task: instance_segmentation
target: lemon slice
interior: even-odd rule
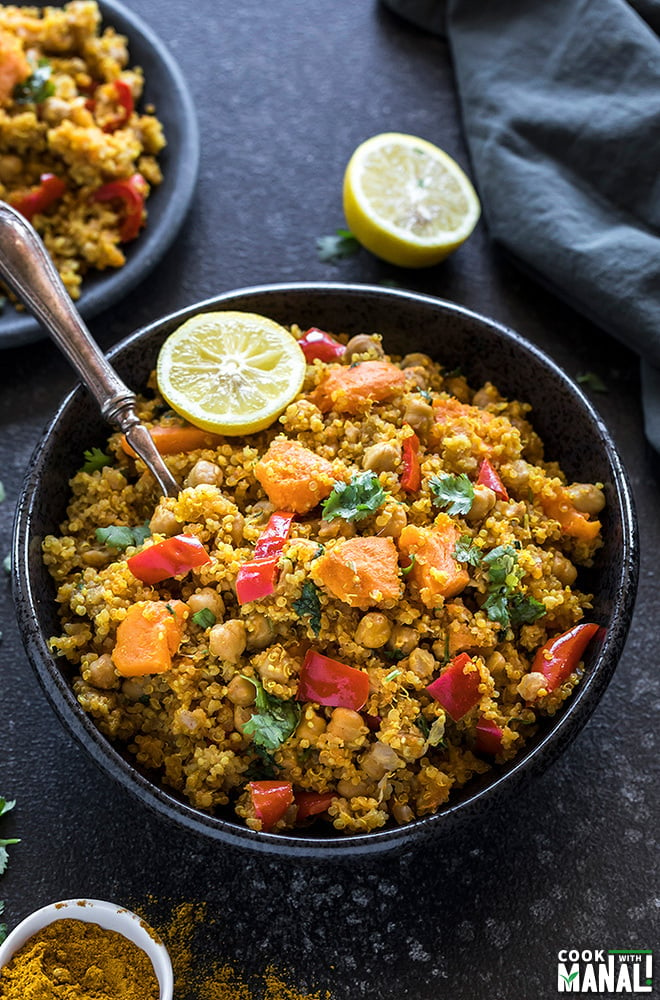
[[[383,133],[366,140],[354,152],[345,170],[343,195],[346,220],[352,233],[363,246],[382,259],[402,267],[424,267],[440,262],[467,239],[479,219],[481,206],[472,184],[457,163],[441,149],[425,140],[402,133]]]
[[[217,434],[238,435],[259,431],[271,425],[301,389],[306,369],[305,357],[295,338],[283,327],[268,318],[253,313],[227,311],[200,313],[187,320],[166,339],[159,353],[156,372],[158,385],[162,394],[172,408],[194,425]]]

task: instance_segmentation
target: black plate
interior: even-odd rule
[[[126,247],[126,263],[121,268],[90,272],[83,280],[81,296],[76,305],[83,318],[89,319],[126,295],[153,269],[172,243],[186,215],[195,189],[199,162],[199,136],[194,105],[183,76],[168,49],[145,23],[116,0],[97,0],[104,26],[111,26],[128,38],[129,65],[143,67],[145,82],[141,105],[153,103],[168,143],[159,156],[164,181],[153,189],[148,200],[148,220],[145,228],[137,239]],[[8,302],[0,315],[0,349],[33,342],[46,336],[42,327],[28,314],[16,311]],[[33,6],[56,6],[51,3],[37,2]]]
[[[559,461],[570,481],[603,482],[608,505],[602,515],[604,545],[582,583],[593,595],[593,620],[606,627],[605,637],[598,648],[593,643],[585,658],[586,674],[572,697],[514,760],[470,782],[436,813],[402,827],[385,828],[368,834],[344,836],[321,824],[307,831],[279,834],[253,832],[231,815],[209,816],[153,782],[99,732],[72,693],[66,661],[54,658],[46,646],[48,637],[59,633],[55,588],[41,557],[41,542],[45,534],[57,533],[69,498],[68,480],[80,467],[84,449],[103,444],[109,431],[88,395],[79,387],[66,399],[48,427],[31,460],[16,515],[13,554],[15,607],[29,658],[59,718],[103,770],[133,792],[145,804],[181,826],[236,846],[301,858],[346,857],[400,849],[435,835],[456,837],[459,823],[476,821],[485,811],[501,807],[504,798],[543,770],[563,752],[586,723],[606,689],[621,654],[630,622],[638,578],[638,535],[631,489],[615,446],[601,420],[579,388],[549,358],[513,331],[452,303],[426,296],[369,286],[330,284],[273,285],[230,292],[158,320],[113,349],[110,355],[118,372],[133,389],[144,385],[163,340],[191,314],[217,309],[236,309],[264,314],[279,322],[318,326],[338,333],[381,332],[387,352],[426,351],[451,369],[459,365],[475,387],[490,379],[507,396],[532,403],[532,422],[546,444],[546,458]]]

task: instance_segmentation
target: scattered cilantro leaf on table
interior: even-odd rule
[[[360,247],[359,241],[356,238],[349,230],[342,229],[338,229],[334,235],[325,235],[317,238],[316,243],[319,258],[322,262],[329,263],[334,263],[338,260],[354,255],[359,251]]]
[[[292,607],[300,618],[307,616],[314,634],[318,636],[321,628],[321,607],[318,587],[310,580],[306,580],[303,585],[300,598],[292,602]]]
[[[10,838],[8,839],[0,839],[0,874],[4,873],[8,864],[9,856],[6,847],[16,844],[20,842],[19,838]],[[15,800],[10,800],[0,797],[0,817],[4,815],[13,809],[15,805]],[[0,922],[0,944],[5,939],[7,931],[6,924]],[[4,910],[4,901],[0,901],[0,915]]]
[[[351,521],[361,520],[380,508],[387,498],[388,494],[384,491],[378,478],[372,470],[366,471],[354,474],[348,483],[338,482],[322,505],[322,518],[328,521],[338,517]]]
[[[84,451],[84,456],[85,462],[81,470],[90,474],[110,464],[111,460],[110,456],[97,447],[92,448]]]
[[[433,475],[429,481],[433,503],[437,506],[445,508],[449,515],[467,515],[471,509],[474,499],[474,487],[465,472],[456,475],[448,474]]]
[[[289,738],[296,728],[300,720],[301,714],[301,707],[299,703],[293,700],[285,701],[267,692],[259,679],[242,675],[254,685],[256,690],[256,710],[243,728],[244,733],[252,736],[255,746],[268,752],[276,749]]]
[[[148,521],[144,525],[138,526],[113,525],[101,528],[97,528],[95,534],[98,542],[112,548],[122,551],[131,546],[139,546],[151,533]]]

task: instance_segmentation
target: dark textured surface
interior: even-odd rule
[[[625,651],[614,678],[586,728],[551,769],[500,809],[493,809],[454,843],[438,842],[395,859],[364,861],[357,865],[302,865],[249,856],[180,831],[147,810],[103,775],[60,726],[31,672],[13,616],[7,582],[1,616],[2,794],[19,799],[15,812],[2,822],[2,836],[22,836],[0,885],[10,924],[46,901],[80,895],[117,899],[166,926],[173,908],[182,902],[207,903],[207,926],[200,927],[193,961],[203,970],[211,958],[255,973],[274,962],[299,989],[330,989],[333,998],[492,1000],[556,996],[559,948],[649,948],[658,943],[657,802],[658,621],[656,555],[660,545],[657,466],[643,442],[636,358],[518,271],[490,245],[483,225],[447,263],[426,272],[400,272],[362,253],[335,266],[318,261],[314,239],[343,225],[340,194],[343,167],[358,141],[381,130],[398,129],[424,135],[466,164],[447,49],[371,3],[282,0],[276,4],[199,0],[194,8],[168,0],[134,0],[129,7],[154,27],[178,59],[197,102],[202,138],[201,176],[191,211],[174,247],[142,286],[91,325],[104,348],[160,315],[232,288],[272,281],[389,281],[454,300],[512,327],[543,349],[573,377],[594,370],[610,391],[590,396],[620,448],[635,491],[642,536],[642,566],[637,606]],[[0,475],[8,497],[0,507],[0,546],[9,551],[12,513],[33,447],[74,377],[52,346],[46,342],[0,353]],[[199,995],[182,988],[176,1000]]]

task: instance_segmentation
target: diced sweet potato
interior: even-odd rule
[[[24,82],[31,74],[31,68],[19,39],[15,36],[8,32],[0,30],[0,104],[9,104],[12,98],[13,91],[16,84]]]
[[[116,668],[121,675],[127,677],[160,673],[171,669],[173,655],[178,649],[182,639],[188,611],[187,606],[182,601],[141,601],[129,607],[126,616],[118,627],[116,644],[111,656]]]
[[[337,480],[331,463],[298,443],[282,439],[274,441],[255,467],[255,474],[271,502],[278,509],[296,513],[305,513],[311,510],[330,494]]]
[[[190,425],[173,424],[154,425],[149,429],[149,433],[161,455],[170,455],[184,453],[205,448],[214,448],[222,441],[221,437],[203,429]],[[124,436],[122,436],[121,446],[125,453],[132,457],[137,457],[135,452]]]
[[[461,532],[448,515],[442,513],[437,516],[435,527],[429,528],[406,525],[399,538],[399,548],[402,554],[414,559],[408,578],[418,587],[421,601],[429,608],[437,607],[446,599],[457,595],[464,589],[469,580],[468,572],[453,558],[453,551]]]
[[[541,495],[541,504],[546,515],[560,523],[563,533],[583,541],[592,541],[597,538],[601,529],[601,522],[597,520],[590,520],[586,515],[575,508],[565,490],[561,488],[553,494]]]
[[[407,381],[405,372],[389,361],[363,361],[351,367],[339,366],[331,367],[310,397],[322,412],[333,410],[342,413],[356,414],[365,411],[374,402],[382,402],[392,398],[403,389]]]
[[[375,606],[386,606],[398,600],[402,587],[399,573],[397,548],[390,537],[356,537],[343,540],[327,551],[312,564],[311,578],[335,597],[354,607],[365,609]]]

